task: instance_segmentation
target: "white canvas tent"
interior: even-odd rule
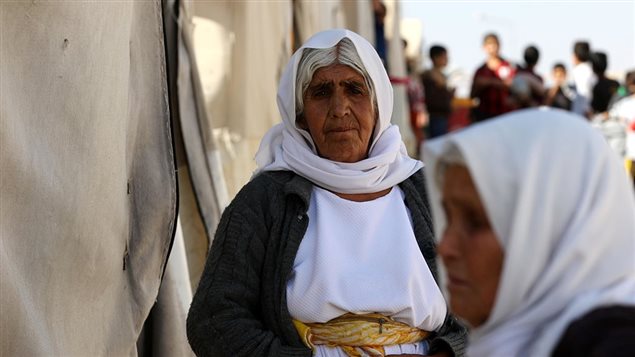
[[[214,141],[218,146],[225,180],[227,184],[228,197],[232,197],[249,179],[255,167],[253,159],[261,138],[268,129],[280,120],[275,98],[279,76],[291,53],[291,1],[263,2],[246,2],[218,1],[213,2],[191,2],[191,9],[194,53],[203,87],[204,102],[207,117],[205,125],[206,145]]]
[[[388,72],[393,82],[394,100],[392,123],[398,125],[404,142],[408,151],[411,156],[416,155],[416,141],[410,125],[409,110],[407,92],[407,85],[403,83],[407,76],[404,51],[404,47],[402,41],[400,21],[401,23],[400,2],[393,0],[384,1],[387,9],[386,20],[386,35],[388,43],[387,49],[388,55]]]

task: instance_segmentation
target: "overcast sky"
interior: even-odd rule
[[[492,31],[498,33],[501,40],[501,53],[506,59],[521,62],[523,49],[528,45],[533,44],[539,48],[541,55],[537,70],[549,81],[550,69],[555,62],[562,62],[570,69],[573,43],[577,40],[582,39],[589,41],[593,50],[603,51],[609,56],[609,72],[620,73],[635,69],[635,0],[627,1],[522,1],[518,0],[496,1],[423,1],[405,0],[401,2],[401,18],[419,18],[423,24],[423,47],[426,60],[429,46],[436,43],[442,44],[449,50],[450,58],[449,70],[462,69],[471,76],[475,69],[485,60],[481,45],[483,34]]]

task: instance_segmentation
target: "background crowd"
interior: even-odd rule
[[[568,67],[565,61],[554,63],[550,75],[550,86],[535,69],[540,57],[540,49],[535,45],[527,46],[522,55],[524,63],[513,63],[501,55],[501,43],[496,33],[486,33],[483,38],[482,47],[485,54],[485,61],[474,73],[466,111],[464,101],[454,97],[455,89],[448,84],[448,76],[444,70],[448,63],[449,50],[442,45],[434,44],[429,47],[428,53],[432,67],[421,72],[411,70],[408,96],[411,113],[411,125],[420,145],[424,138],[433,138],[469,124],[483,121],[502,114],[525,108],[545,106],[572,112],[587,120],[603,134],[617,155],[624,160],[626,168],[632,177],[635,169],[633,163],[635,156],[635,70],[629,72],[619,81],[606,76],[609,58],[607,53],[593,50],[588,41],[578,41],[572,44],[572,60]]]

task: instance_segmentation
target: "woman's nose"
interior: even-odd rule
[[[350,114],[350,102],[346,95],[342,91],[338,91],[331,97],[331,112],[334,117],[339,118],[345,117],[346,115]]]
[[[453,258],[459,256],[458,238],[457,233],[451,226],[447,226],[444,231],[440,242],[437,247],[437,251],[440,257],[445,260]]]

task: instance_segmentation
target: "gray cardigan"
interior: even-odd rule
[[[264,172],[244,186],[224,212],[218,227],[203,274],[193,300],[187,319],[187,335],[193,351],[199,356],[235,357],[240,356],[312,356],[312,351],[303,344],[293,324],[287,307],[286,287],[300,243],[308,226],[307,212],[313,183],[289,171]],[[433,275],[437,278],[432,223],[425,190],[423,169],[399,185],[405,194],[405,201],[411,213],[415,237]],[[464,354],[466,329],[449,314],[443,326],[431,339],[431,352],[450,347],[457,357]]]

